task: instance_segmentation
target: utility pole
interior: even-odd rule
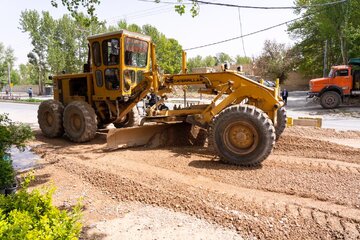
[[[329,41],[325,40],[324,52],[323,67],[323,77],[326,77],[327,75],[327,54],[328,42]]]

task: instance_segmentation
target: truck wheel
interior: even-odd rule
[[[336,92],[332,91],[328,91],[328,92],[323,93],[320,98],[320,103],[322,107],[326,109],[330,109],[338,107],[341,102],[341,96]]]
[[[286,127],[287,121],[287,114],[286,109],[285,107],[281,107],[277,112],[277,126],[275,128],[276,140],[278,140],[281,134],[282,134]]]
[[[275,142],[275,130],[271,120],[268,117],[263,111],[253,106],[245,105],[236,105],[225,109],[215,118],[210,128],[209,140],[215,151],[220,156],[220,160],[227,163],[243,166],[254,166],[259,164],[268,157],[272,150]]]
[[[85,102],[81,101],[74,101],[67,105],[64,111],[63,119],[65,132],[71,141],[76,142],[84,142],[92,140],[95,136],[97,128],[97,117],[94,110],[90,105]]]
[[[127,127],[138,126],[140,123],[140,117],[139,112],[136,106],[124,117],[123,121],[117,123],[113,123],[113,125],[117,128],[122,128]]]
[[[52,138],[61,136],[64,134],[63,123],[63,114],[64,108],[63,104],[57,101],[51,100],[46,100],[40,104],[37,117],[39,126],[42,132],[45,136],[50,137]]]

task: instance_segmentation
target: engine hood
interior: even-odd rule
[[[324,82],[326,82],[331,78],[326,77],[324,78],[317,78],[310,80],[311,83],[316,84],[320,84]]]
[[[325,86],[329,84],[330,78],[326,77],[324,78],[318,78],[310,80],[309,84],[309,88],[310,92],[317,93],[321,91]]]

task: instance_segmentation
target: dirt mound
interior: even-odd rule
[[[313,128],[309,127],[300,127],[296,126],[294,127],[289,127],[285,129],[284,135],[292,135],[300,137],[313,138],[336,138],[340,139],[349,138],[360,138],[360,131],[338,131],[334,129]]]
[[[360,149],[349,147],[339,144],[334,143],[327,141],[318,139],[314,139],[314,135],[309,138],[291,135],[287,134],[282,136],[275,145],[274,152],[276,154],[299,156],[311,158],[316,158],[329,159],[348,162],[356,163],[360,163]],[[340,142],[343,138],[339,139],[339,143]]]

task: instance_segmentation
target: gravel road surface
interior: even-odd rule
[[[186,238],[201,239],[286,239],[312,239],[316,238],[329,239],[355,239],[360,237],[360,132],[356,131],[341,132],[328,129],[314,129],[295,127],[286,130],[277,143],[273,153],[258,168],[243,168],[220,163],[214,155],[205,148],[193,147],[170,147],[162,149],[135,148],[104,153],[105,137],[99,134],[91,143],[81,144],[73,144],[64,139],[48,139],[38,133],[32,145],[34,151],[42,157],[42,167],[36,171],[38,185],[51,180],[59,187],[55,198],[59,205],[70,206],[76,203],[76,198],[84,197],[86,230],[83,239],[117,239],[121,236],[133,236],[133,239],[182,239]],[[165,217],[171,215],[171,220]]]

